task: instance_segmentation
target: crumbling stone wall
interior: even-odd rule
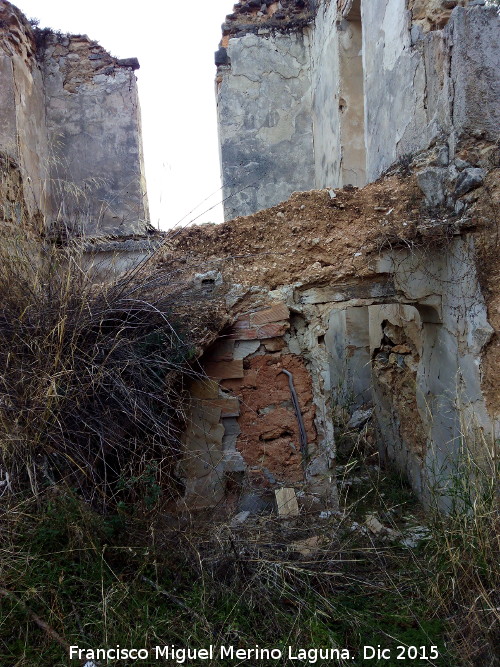
[[[293,485],[301,493],[335,504],[335,419],[347,413],[347,420],[359,410],[373,415],[382,457],[399,467],[424,502],[438,499],[442,508],[449,506],[449,491],[464,442],[472,448],[476,461],[486,462],[498,432],[500,409],[498,401],[498,353],[496,265],[499,192],[498,150],[494,143],[472,140],[448,166],[433,166],[442,151],[438,145],[393,168],[392,174],[359,190],[355,188],[297,193],[279,206],[217,226],[193,227],[177,236],[163,261],[182,274],[200,273],[200,266],[210,266],[214,285],[225,286],[225,302],[238,323],[235,330],[248,337],[234,344],[224,336],[214,359],[205,359],[208,376],[221,378],[214,399],[227,401],[228,428],[220,429],[216,477],[221,479],[218,500],[226,503],[235,487],[265,499],[268,485]],[[305,420],[313,416],[316,438],[309,446],[310,459],[301,479],[299,461],[286,445],[294,424],[290,406],[277,405],[272,396],[285,397],[286,381],[279,369],[293,366],[308,372],[310,383],[300,381],[301,407]],[[281,321],[252,327],[252,317],[284,308]],[[230,447],[231,478],[224,472],[224,442]],[[213,504],[213,495],[204,496],[205,506]],[[208,447],[198,440],[197,447],[206,452]],[[254,485],[244,485],[254,474]],[[235,353],[241,344],[245,353]]]
[[[75,235],[100,236],[137,234],[146,231],[148,212],[142,155],[139,106],[134,71],[139,65],[135,59],[117,60],[85,36],[70,36],[34,29],[19,10],[5,0],[0,0],[0,152],[10,159],[14,168],[18,169],[23,186],[23,200],[29,217],[44,220],[45,232],[55,227]]]
[[[293,483],[312,492],[319,491],[315,470],[320,453],[313,382],[309,367],[296,340],[296,334],[290,322],[290,311],[283,302],[275,302],[265,307],[241,314],[236,320],[203,355],[202,364],[208,379],[195,381],[190,389],[191,405],[189,416],[190,424],[184,436],[184,455],[178,471],[185,484],[185,496],[181,504],[193,509],[214,506],[233,497],[241,509],[262,509],[272,498],[272,489]],[[293,389],[298,401],[300,419],[294,405],[289,376],[282,371],[290,372]]]
[[[418,23],[412,24],[411,15],[405,8],[405,0],[375,0],[362,3],[362,19],[365,29],[363,41],[365,78],[367,176],[369,181],[376,180],[394,161],[440,143],[447,148],[447,159],[452,160],[458,143],[469,135],[496,141],[500,119],[498,100],[500,95],[498,34],[500,27],[500,20],[495,8],[478,6],[468,8],[456,7],[451,13],[444,29],[423,33]]]
[[[139,65],[135,59],[118,60],[112,57],[100,46],[85,36],[67,36],[48,34],[44,40],[42,66],[46,104],[47,128],[52,157],[51,171],[52,187],[52,215],[62,220],[77,232],[89,236],[138,234],[145,229],[148,217],[148,211],[140,129],[140,112],[134,71]]]
[[[243,5],[223,26],[223,40],[216,56],[221,159],[227,219],[277,204],[295,191],[321,187],[361,186],[376,179],[396,161],[440,143],[452,161],[459,143],[469,136],[496,141],[499,126],[500,60],[497,37],[500,27],[498,12],[481,1],[413,0],[348,0],[336,2],[322,1],[310,6],[299,22],[293,22],[285,10],[281,13],[290,20],[285,31],[283,23],[274,23],[255,6],[252,22],[241,24]],[[288,122],[286,136],[280,133],[285,114]],[[300,41],[300,58],[293,50]]]
[[[468,5],[469,0],[408,0],[408,8],[411,14],[413,24],[422,28],[423,32],[427,32],[433,30],[439,30],[445,27],[449,20],[453,9],[458,6],[464,7]]]
[[[0,153],[10,161],[10,169],[18,169],[22,185],[22,203],[28,218],[47,211],[50,188],[49,161],[49,151],[46,124],[45,104],[42,73],[37,60],[37,47],[34,33],[31,26],[21,12],[9,3],[2,1],[0,5]]]

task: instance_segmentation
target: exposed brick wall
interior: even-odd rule
[[[279,482],[296,482],[303,479],[303,472],[298,423],[291,401],[290,389],[287,376],[281,372],[283,368],[292,373],[308,438],[308,443],[314,443],[316,439],[314,424],[314,407],[312,403],[312,387],[311,378],[302,358],[298,356],[279,351],[252,357],[245,361],[244,377],[240,379],[224,380],[222,386],[240,399],[240,411],[239,424],[242,431],[237,443],[237,447],[255,478],[268,479],[267,471]]]
[[[237,474],[241,488],[266,489],[304,481],[304,467],[297,416],[293,406],[288,377],[281,371],[285,369],[291,372],[307,436],[308,448],[315,450],[317,438],[311,376],[303,358],[289,352],[286,336],[290,328],[289,310],[282,302],[270,306],[241,315],[231,328],[223,334],[205,354],[202,363],[209,380],[197,380],[190,389],[192,400],[191,423],[184,437],[184,462],[179,467],[179,474],[184,477],[186,489],[185,503],[191,509],[212,506],[221,502]]]

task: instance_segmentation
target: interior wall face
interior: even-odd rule
[[[294,190],[308,190],[314,188],[314,156],[311,111],[312,106],[308,35],[303,33],[277,34],[268,33],[264,35],[249,34],[229,40],[228,50],[231,66],[223,68],[217,94],[220,149],[224,188],[225,208],[226,219],[249,214],[286,200]]]
[[[330,380],[334,405],[340,405],[348,409],[355,409],[372,400],[371,381],[371,365],[369,331],[369,314],[368,307],[349,307],[342,310],[332,310],[329,320],[329,327],[325,337],[329,360]]]
[[[421,319],[415,307],[396,304],[388,304],[379,306],[369,306],[370,349],[372,384],[372,396],[377,422],[379,446],[383,460],[390,461],[394,464],[411,480],[413,487],[420,496],[423,490],[422,471],[429,433],[428,419],[425,410],[421,413],[421,407],[417,397],[422,388],[418,386],[417,378],[424,342]]]
[[[323,305],[328,309],[328,323],[324,339],[327,352],[333,406],[340,405],[352,412],[363,405],[373,403],[382,457],[396,465],[407,477],[415,491],[426,504],[437,502],[441,509],[448,509],[452,500],[452,485],[461,464],[461,448],[465,442],[479,465],[487,465],[485,445],[494,435],[494,426],[487,412],[481,388],[481,357],[494,331],[487,321],[487,312],[477,276],[473,237],[452,238],[444,247],[430,247],[416,251],[393,249],[380,257],[377,271],[395,280],[393,294],[376,302],[356,305],[349,302]]]
[[[314,141],[315,188],[339,187],[342,181],[341,168],[341,138],[339,101],[340,97],[340,76],[339,43],[336,21],[337,17],[337,5],[333,3],[322,3],[319,7],[314,26],[311,30],[311,55],[312,117]]]
[[[139,233],[144,230],[148,215],[140,134],[140,111],[135,76],[132,68],[113,66],[93,68],[108,56],[102,49],[85,38],[76,37],[62,38],[56,36],[51,39],[44,52],[44,73],[46,96],[47,124],[51,154],[51,175],[53,182],[53,215],[71,223],[76,231],[85,230],[86,235],[119,235]]]
[[[380,268],[394,272],[395,284],[401,300],[414,305],[420,314],[418,318],[407,311],[390,311],[386,313],[370,309],[370,332],[372,356],[375,360],[384,319],[404,333],[404,341],[392,340],[409,347],[410,351],[400,350],[397,354],[405,356],[403,368],[410,368],[414,374],[414,404],[409,395],[403,400],[408,389],[387,377],[387,366],[373,367],[374,398],[388,458],[396,462],[407,475],[415,489],[424,500],[428,501],[430,489],[438,493],[442,507],[446,508],[450,501],[449,486],[457,470],[460,446],[465,438],[469,446],[481,447],[484,441],[474,443],[478,432],[488,439],[492,434],[492,425],[486,409],[481,389],[481,355],[493,332],[487,320],[487,311],[477,278],[472,238],[455,238],[445,249],[430,249],[425,253],[394,252],[381,261]],[[394,388],[384,399],[380,390],[383,383]],[[387,361],[398,372],[396,367],[401,360],[393,357]],[[405,435],[405,424],[409,424],[414,431]]]
[[[369,182],[373,181],[401,155],[414,152],[427,146],[440,132],[440,115],[434,113],[428,96],[425,58],[421,48],[412,47],[410,33],[410,15],[406,8],[406,0],[362,0],[363,52],[365,79],[367,178]],[[429,33],[426,39],[433,40],[436,33]],[[438,77],[443,79],[443,71]]]
[[[342,185],[353,185],[360,188],[366,184],[366,157],[364,123],[364,80],[362,50],[362,28],[360,16],[349,15],[348,19],[343,19],[338,26],[340,67],[340,98],[339,103],[341,132],[342,176]]]

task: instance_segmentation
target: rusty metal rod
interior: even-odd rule
[[[301,411],[293,380],[293,374],[285,369],[282,369],[281,372],[287,375],[294,409],[299,427],[300,445],[300,449],[302,456],[302,463],[305,470],[308,457],[308,447],[307,436]]]

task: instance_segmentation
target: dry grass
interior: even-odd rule
[[[219,330],[223,317],[215,312],[216,299],[203,302],[203,293],[175,284],[171,273],[139,270],[107,285],[94,285],[77,252],[46,247],[34,254],[25,240],[12,240],[0,249],[0,407],[1,477],[0,529],[2,554],[0,576],[5,594],[0,619],[0,664],[23,666],[67,664],[67,655],[60,642],[90,647],[119,645],[140,648],[171,643],[201,647],[205,645],[347,647],[358,657],[344,664],[361,665],[360,647],[365,644],[439,646],[440,658],[429,665],[473,667],[497,665],[499,634],[500,545],[494,450],[474,441],[464,428],[463,449],[448,487],[455,499],[448,517],[437,513],[428,520],[432,538],[411,549],[396,539],[373,535],[363,526],[367,513],[375,513],[392,532],[404,531],[408,515],[425,520],[410,492],[395,475],[380,469],[366,430],[349,434],[343,470],[344,482],[355,475],[363,483],[342,494],[342,513],[320,520],[316,511],[286,523],[271,516],[257,517],[239,527],[207,517],[165,517],[162,502],[180,491],[174,472],[184,411],[182,377],[196,372],[191,365],[202,339]],[[492,451],[491,460],[478,462],[476,452]]]
[[[0,464],[3,484],[0,490],[19,491],[28,485],[36,496],[44,486],[65,481],[89,500],[106,502],[131,489],[130,478],[138,483],[145,474],[164,490],[174,493],[176,484],[172,471],[179,452],[183,415],[182,378],[195,373],[191,366],[196,357],[199,340],[190,330],[189,310],[197,307],[192,291],[186,299],[186,286],[175,286],[168,272],[157,272],[152,276],[140,270],[107,284],[95,284],[92,275],[83,269],[84,261],[79,250],[61,250],[48,245],[33,247],[23,239],[10,239],[0,247]]]

